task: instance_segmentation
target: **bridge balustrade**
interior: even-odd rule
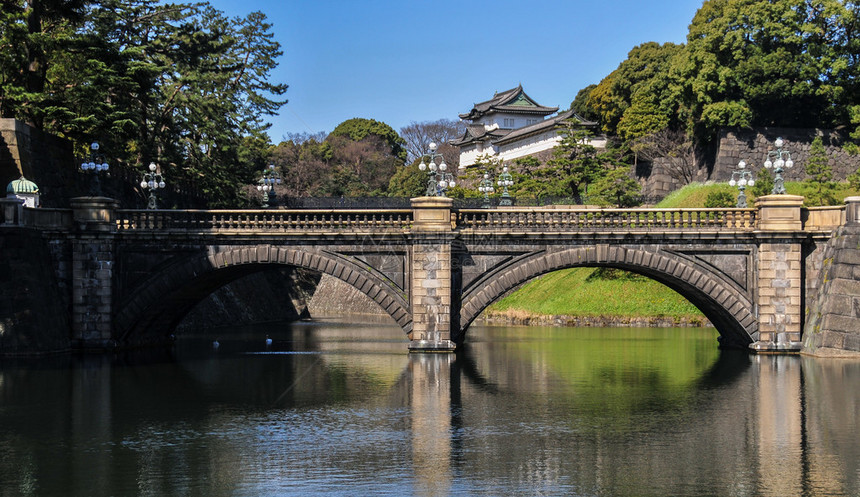
[[[191,231],[209,231],[222,232],[226,231],[283,232],[343,232],[390,231],[401,232],[410,228],[412,221],[412,210],[402,210],[121,210],[117,211],[117,230],[123,232],[139,232],[172,230]]]
[[[544,231],[665,230],[735,230],[750,231],[755,229],[757,209],[718,208],[714,209],[556,209],[549,210],[519,209],[490,210],[482,209],[459,210],[457,214],[457,227],[464,230],[487,231],[491,230]]]

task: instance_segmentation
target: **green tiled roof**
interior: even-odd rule
[[[20,194],[28,194],[39,193],[39,189],[37,185],[33,182],[21,176],[21,178],[14,180],[8,184],[7,189],[7,193]]]

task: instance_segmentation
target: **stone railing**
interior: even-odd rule
[[[846,220],[846,206],[840,206],[812,207],[802,209],[801,214],[801,218],[804,230],[833,230],[844,224]]]
[[[401,232],[410,228],[412,221],[412,210],[402,210],[117,210],[116,229],[122,232],[171,231],[208,231],[223,232],[227,231],[316,232],[372,232],[386,231]]]
[[[619,230],[632,231],[665,230],[732,230],[753,231],[756,226],[757,209],[734,209],[719,208],[715,209],[556,209],[549,210],[521,209],[488,210],[484,209],[464,210],[458,211],[456,225],[462,230],[489,231],[501,230],[522,231],[611,231]]]
[[[23,212],[23,224],[28,227],[44,229],[49,229],[53,228],[62,230],[71,228],[73,225],[73,217],[71,209],[43,208],[25,208]]]

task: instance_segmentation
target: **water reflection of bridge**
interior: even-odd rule
[[[29,473],[29,481],[44,482],[46,472],[66,474],[66,482],[85,481],[92,493],[112,493],[129,485],[115,465],[135,468],[141,482],[164,471],[166,463],[189,467],[200,481],[218,482],[220,490],[241,488],[247,469],[235,460],[239,448],[226,435],[249,416],[266,426],[280,426],[317,416],[330,430],[378,431],[378,447],[367,444],[376,436],[361,437],[362,457],[347,457],[358,449],[348,443],[314,451],[313,466],[348,474],[407,466],[415,495],[447,495],[473,475],[514,488],[553,492],[574,483],[587,495],[613,488],[613,495],[659,494],[669,481],[686,488],[708,488],[714,495],[856,495],[860,487],[857,475],[858,396],[850,395],[860,376],[860,364],[781,356],[750,356],[705,346],[705,341],[688,341],[682,366],[659,366],[678,351],[656,353],[652,362],[635,358],[627,376],[618,379],[628,390],[600,392],[583,373],[615,368],[613,360],[596,357],[598,364],[574,365],[552,356],[566,347],[556,341],[508,340],[480,329],[481,339],[455,354],[398,354],[390,333],[373,341],[386,344],[374,353],[355,352],[337,330],[304,335],[298,348],[310,353],[258,355],[251,361],[236,361],[209,350],[181,363],[185,374],[175,374],[168,356],[163,364],[129,370],[125,361],[112,364],[106,356],[89,356],[83,360],[103,364],[69,369],[67,382],[48,382],[42,368],[5,369],[0,375],[0,395],[8,407],[34,403],[54,406],[31,424],[4,413],[5,435],[0,435],[0,443],[8,457],[0,459],[9,471]],[[47,426],[62,440],[112,449],[92,452],[92,457],[60,467],[41,464],[57,446],[36,443]],[[206,455],[187,456],[176,448],[176,435],[206,437]],[[286,440],[261,440],[259,450],[275,449]],[[392,458],[391,443],[404,446],[403,458]],[[659,418],[647,415],[656,401],[663,404]],[[64,490],[83,495],[85,488],[73,486]],[[580,360],[571,349],[564,357]],[[166,396],[171,409],[161,409]],[[663,371],[651,382],[654,369]]]

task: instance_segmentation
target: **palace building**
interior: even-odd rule
[[[467,113],[458,115],[463,120],[470,121],[463,136],[449,143],[460,148],[460,169],[465,168],[474,164],[479,157],[487,155],[506,161],[550,150],[561,140],[557,130],[561,123],[568,119],[575,119],[584,127],[596,129],[597,123],[586,120],[570,110],[548,117],[558,111],[558,107],[548,107],[540,105],[525,93],[521,85],[514,88],[494,95],[492,99],[477,104]],[[595,137],[590,140],[591,145],[602,149],[605,145],[605,137]]]

